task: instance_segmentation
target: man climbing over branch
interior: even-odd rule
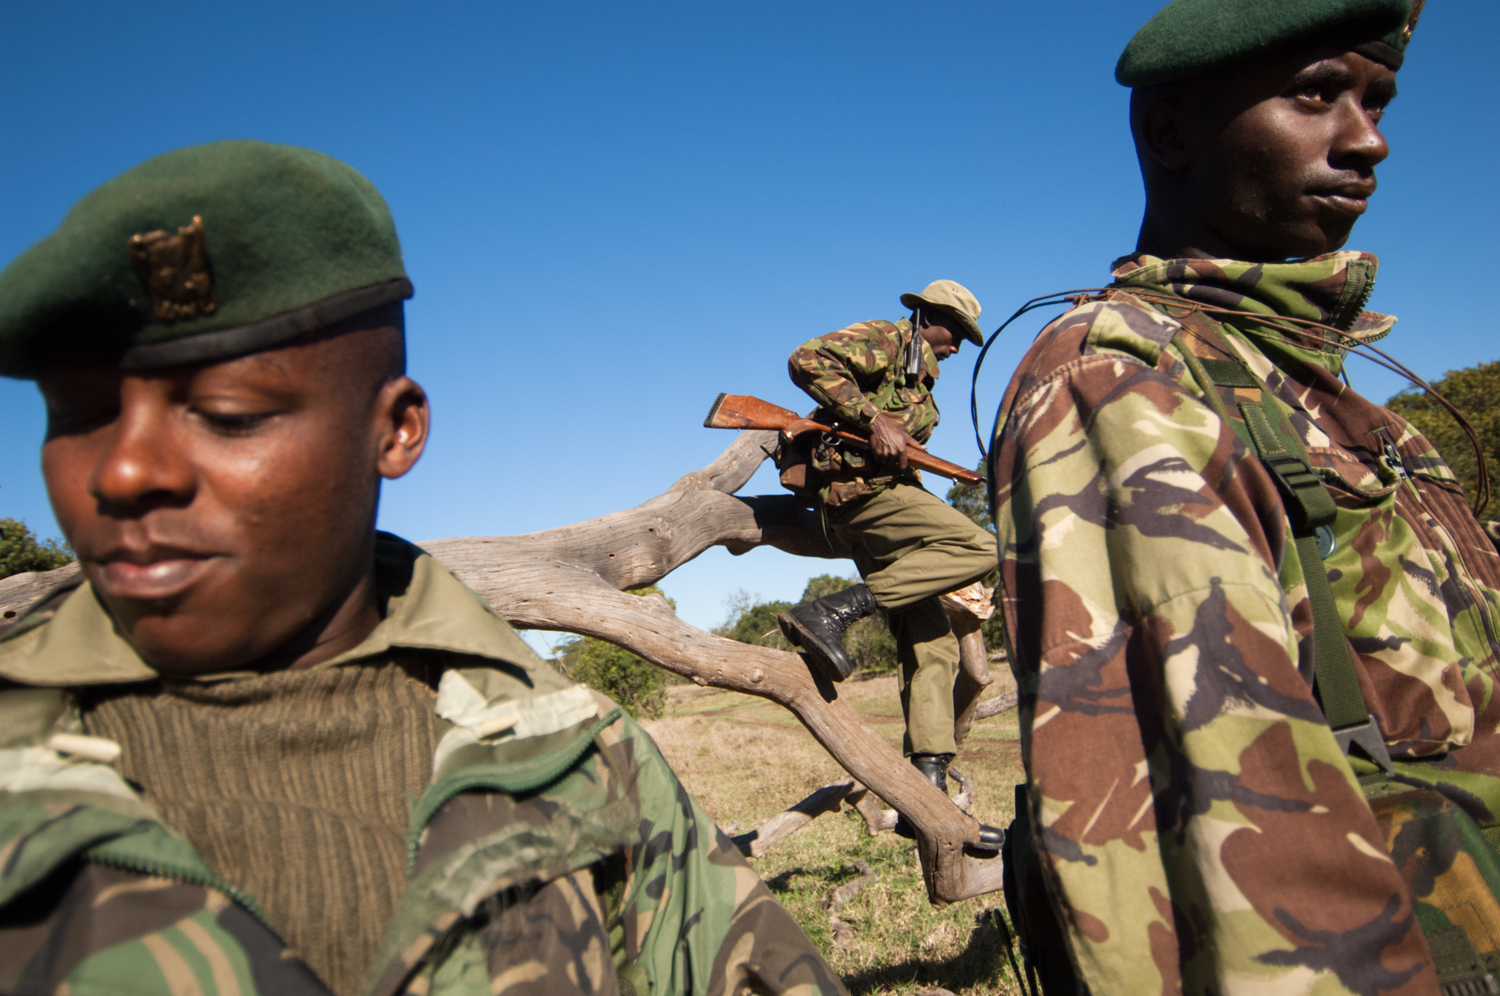
[[[966,516],[923,489],[918,472],[908,467],[908,447],[926,442],[941,418],[932,391],[942,361],[957,354],[964,340],[981,345],[980,304],[966,288],[950,280],[938,280],[919,294],[903,294],[900,302],[912,311],[910,320],[861,322],[803,343],[789,358],[790,378],[820,404],[811,420],[856,427],[870,435],[869,452],[842,445],[831,437],[787,447],[781,461],[783,483],[818,506],[828,527],[849,546],[864,583],[786,611],[778,620],[788,640],[801,647],[815,670],[831,682],[843,681],[854,668],[840,638],[849,625],[879,609],[885,612],[897,646],[903,711],[907,726],[903,749],[920,771],[947,793],[947,766],[955,754],[953,690],[959,667],[959,646],[937,597],[980,580],[995,568],[994,538]],[[999,847],[1000,831],[986,827],[981,832],[981,845]],[[911,834],[903,822],[897,832]]]

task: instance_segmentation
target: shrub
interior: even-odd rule
[[[732,601],[730,619],[712,632],[717,635],[749,644],[790,651],[796,650],[780,632],[776,616],[793,605],[784,601],[757,602],[744,592],[739,592]],[[894,639],[891,635],[883,612],[857,622],[845,632],[843,642],[857,670],[875,673],[893,670],[897,665]],[[810,579],[798,603],[803,604],[845,589],[857,583],[859,579],[825,574]]]
[[[989,511],[987,489],[984,484],[969,484],[955,481],[946,493],[945,500],[987,531],[993,534],[995,530]],[[975,470],[982,475],[986,472],[982,464]]]
[[[1464,413],[1479,435],[1491,477],[1491,490],[1500,491],[1500,360],[1450,372],[1431,385]],[[1407,420],[1432,443],[1459,479],[1471,501],[1477,493],[1478,467],[1471,441],[1448,412],[1420,388],[1411,388],[1390,398],[1385,406]]]
[[[796,649],[783,637],[776,618],[780,613],[792,607],[792,603],[784,601],[756,602],[746,593],[742,591],[732,597],[729,621],[711,631],[716,635],[744,643],[788,651]]]
[[[608,642],[590,637],[574,637],[558,645],[558,664],[569,677],[609,696],[635,719],[658,719],[665,711],[667,676],[663,670],[623,648]],[[641,596],[653,595],[663,597],[675,610],[675,603],[665,597],[659,588],[654,586],[633,590],[629,593]]]
[[[23,522],[10,518],[0,518],[0,579],[21,573],[53,570],[74,560],[74,554],[69,546],[54,539],[39,541],[29,528]]]

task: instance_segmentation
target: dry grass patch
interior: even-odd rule
[[[1018,993],[992,918],[1003,913],[1004,901],[998,893],[935,910],[928,902],[913,844],[887,833],[871,838],[857,814],[849,810],[824,816],[753,862],[758,872],[843,977],[853,996],[910,995],[934,985],[960,994]],[[722,828],[737,823],[743,833],[845,773],[787,711],[767,701],[731,692],[697,694],[675,695],[665,718],[644,723],[688,789]],[[1013,712],[977,725],[954,764],[979,782],[976,815],[985,822],[1006,827],[1012,816],[1013,785],[1022,777]],[[840,692],[878,734],[899,748],[902,730],[895,678],[888,676],[840,685]],[[860,861],[874,873],[858,893],[834,912],[851,927],[836,944],[826,903],[832,891],[861,877]]]

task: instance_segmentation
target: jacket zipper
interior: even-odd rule
[[[279,933],[253,898],[218,876],[187,871],[179,867],[153,862],[121,859],[107,856],[97,856],[90,854],[87,859],[91,863],[105,867],[111,867],[141,875],[166,878],[187,884],[211,888],[224,894],[252,915],[254,919],[281,940]]]
[[[1420,501],[1421,497],[1420,493],[1411,479],[1397,448],[1386,429],[1382,427],[1379,432],[1383,446],[1383,451],[1387,461],[1397,474],[1402,482],[1406,484],[1416,498]],[[1423,510],[1427,511],[1424,503]]]

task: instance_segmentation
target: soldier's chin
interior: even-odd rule
[[[1268,261],[1278,259],[1287,260],[1306,259],[1338,250],[1347,242],[1353,227],[1352,222],[1341,224],[1332,224],[1321,218],[1275,233],[1268,246],[1257,254],[1259,259]]]
[[[246,634],[236,634],[223,631],[223,613],[193,611],[179,604],[169,607],[162,606],[153,611],[116,613],[120,634],[148,666],[163,674],[192,676],[247,669],[258,652]]]
[[[1339,250],[1347,243],[1358,220],[1359,215],[1340,210],[1324,210],[1319,212],[1317,221],[1318,237],[1316,247],[1311,251],[1299,253],[1302,257],[1318,255]]]

